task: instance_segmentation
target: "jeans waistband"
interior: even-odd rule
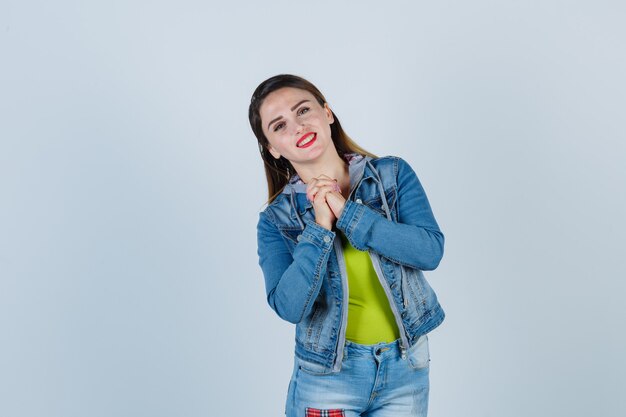
[[[383,354],[397,356],[401,355],[400,344],[400,339],[388,343],[382,342],[371,345],[366,345],[360,344],[346,340],[345,346],[344,355],[349,356],[362,356],[366,355],[379,356]]]

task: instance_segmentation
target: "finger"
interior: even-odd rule
[[[337,179],[335,178],[333,178],[325,174],[322,174],[314,178],[318,180],[326,180],[337,181]]]
[[[314,198],[316,202],[317,201],[325,201],[325,197],[327,193],[331,192],[335,189],[331,186],[322,186],[321,188],[320,186]]]
[[[317,177],[314,177],[318,180],[323,180],[339,182],[337,178],[333,178],[325,174],[321,174]]]
[[[334,190],[331,191],[325,194],[325,198],[328,203],[332,202],[336,204],[337,203],[345,203],[346,199],[344,197],[341,193]]]
[[[307,184],[306,190],[307,200],[312,201],[316,192],[318,187],[316,186],[317,182],[317,179],[313,178]]]
[[[315,186],[308,190],[307,189],[306,195],[307,193],[307,198],[309,201],[313,201],[321,188],[323,187],[321,186]]]
[[[341,188],[337,182],[338,181],[332,180],[324,180],[318,182],[318,187],[321,186],[328,186],[332,187],[333,190],[338,192],[341,193]]]
[[[326,194],[326,202],[329,207],[337,219],[341,216],[341,215],[345,206],[346,201],[340,193],[335,192],[331,192]]]
[[[316,214],[316,216],[322,216],[326,217],[335,218],[333,211],[325,197],[328,193],[321,192],[312,204]]]
[[[308,184],[306,192],[308,201],[313,201],[317,192],[319,192],[320,187],[325,186],[330,186],[340,192],[340,188],[335,180],[329,179],[324,179],[316,178],[314,182]]]
[[[315,178],[320,179],[332,179],[330,180],[334,179],[329,176],[325,174],[321,174],[317,177]]]
[[[311,188],[312,190],[314,187],[329,186],[333,186],[338,183],[337,182],[337,181],[330,179],[318,179],[313,187],[312,185]]]
[[[318,179],[315,185],[317,186],[322,185],[326,185],[336,183],[338,182],[334,179],[327,178],[329,179]]]

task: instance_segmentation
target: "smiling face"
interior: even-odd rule
[[[296,170],[306,163],[316,161],[325,156],[336,152],[332,139],[330,126],[334,121],[332,113],[327,104],[320,105],[313,95],[305,90],[289,87],[284,87],[270,93],[264,100],[259,110],[263,132],[269,143],[268,148],[273,157],[277,159],[283,157],[290,161]]]

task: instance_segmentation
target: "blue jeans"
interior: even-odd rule
[[[389,343],[381,343],[373,345],[362,345],[347,341],[341,369],[338,373],[328,373],[325,368],[296,357],[293,374],[289,386],[286,408],[287,417],[329,416],[334,417],[353,417],[358,416],[381,417],[394,417],[413,416],[426,417],[428,405],[429,387],[429,353],[427,336],[423,335],[402,359],[399,340]]]

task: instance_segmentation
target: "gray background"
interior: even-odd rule
[[[626,179],[625,159],[626,59],[624,53],[626,6],[618,1],[530,1],[344,2],[70,1],[42,2],[0,0],[0,416],[278,416],[282,412],[292,364],[293,328],[269,309],[256,253],[256,220],[267,195],[262,166],[246,116],[250,95],[259,82],[278,73],[295,73],[310,79],[323,91],[348,133],[362,146],[379,155],[399,155],[411,163],[423,183],[446,239],[446,252],[440,267],[427,275],[448,314],[446,322],[431,334],[431,416],[623,416],[626,412],[624,310]]]

